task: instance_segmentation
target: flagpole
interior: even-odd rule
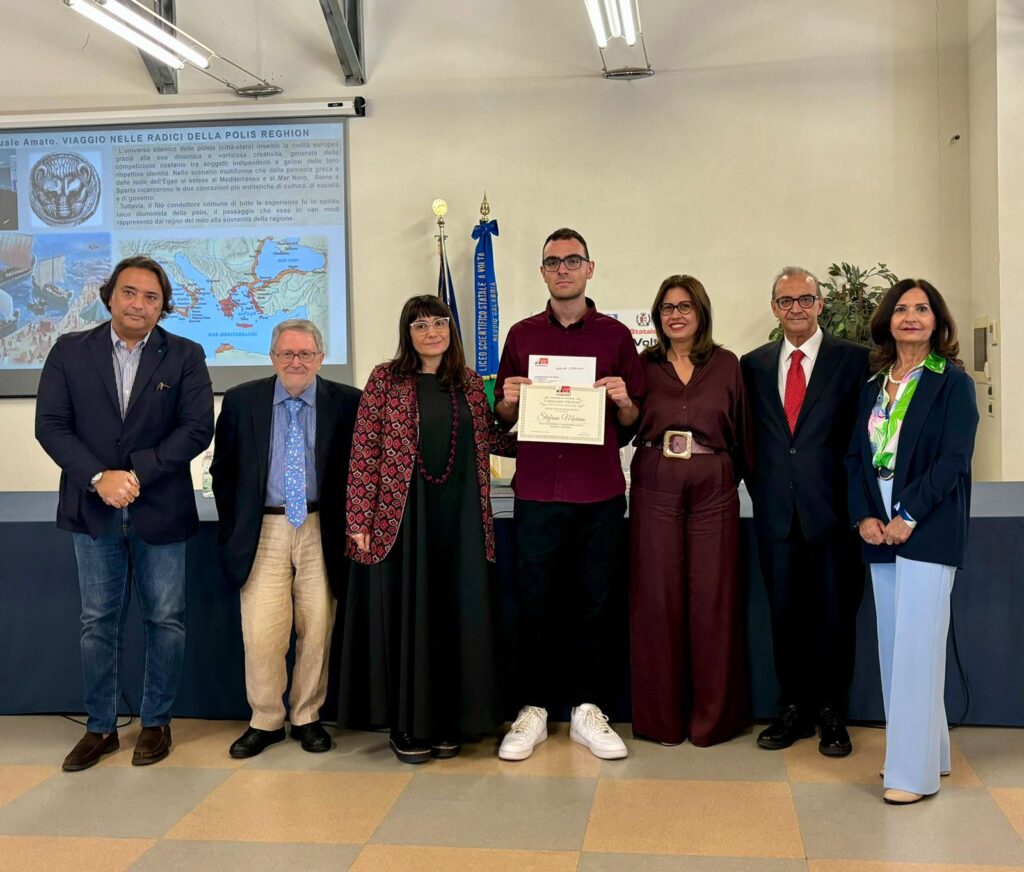
[[[448,210],[448,204],[442,199],[435,199],[432,204],[432,210],[437,217],[438,232],[436,236],[438,247],[439,262],[438,297],[447,304],[451,310],[454,330],[461,336],[461,327],[458,309],[447,256],[446,244],[447,236],[445,232],[445,216]]]

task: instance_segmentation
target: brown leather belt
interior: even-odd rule
[[[263,510],[263,514],[278,515],[286,515],[286,506],[265,506]],[[311,514],[319,510],[319,501],[312,501],[307,503],[307,514]]]
[[[677,459],[688,459],[695,454],[717,454],[718,450],[701,444],[694,439],[691,431],[673,431],[666,431],[658,441],[638,440],[638,445],[650,448],[661,449],[665,456]],[[685,450],[678,452],[672,450],[671,443],[677,438],[682,439],[685,445]]]

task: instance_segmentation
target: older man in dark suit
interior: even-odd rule
[[[81,646],[88,717],[86,733],[63,762],[65,771],[85,770],[119,747],[116,720],[121,639],[133,582],[137,591],[146,628],[145,681],[140,713],[142,727],[131,762],[137,766],[157,762],[169,754],[171,708],[176,694],[185,645],[185,541],[199,530],[189,463],[208,446],[213,430],[213,397],[203,349],[198,344],[161,329],[157,322],[172,309],[171,286],[161,266],[147,257],[131,257],[119,263],[99,293],[112,318],[94,329],[61,336],[49,353],[40,378],[36,409],[36,438],[61,469],[57,525],[74,533],[82,606]]]
[[[863,592],[864,572],[846,510],[846,478],[843,462],[853,428],[859,390],[867,375],[867,348],[828,335],[817,323],[824,304],[816,277],[801,267],[786,267],[773,281],[771,307],[785,335],[743,356],[741,365],[755,424],[756,456],[751,488],[761,567],[769,596],[775,665],[780,687],[781,716],[758,735],[758,746],[775,751],[820,732],[819,751],[828,756],[846,756],[853,748],[843,721],[853,669],[855,618]]]
[[[332,740],[320,722],[319,712],[326,695],[327,664],[337,593],[344,583],[347,567],[344,530],[348,464],[360,390],[319,378],[325,348],[319,329],[309,320],[294,319],[281,322],[273,332],[270,355],[277,375],[246,383],[227,392],[217,424],[212,476],[220,522],[219,541],[225,576],[240,588],[247,694],[253,712],[249,728],[229,747],[232,758],[249,758],[285,737],[283,695],[287,685],[286,656],[294,623],[297,640],[290,696],[291,735],[308,752],[329,751]]]

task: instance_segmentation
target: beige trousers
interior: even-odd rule
[[[249,725],[260,730],[279,730],[286,720],[283,696],[287,686],[286,654],[289,646],[293,621],[297,638],[291,690],[289,697],[291,724],[301,726],[317,721],[326,696],[328,657],[336,604],[328,585],[322,551],[319,513],[310,513],[300,528],[294,528],[284,515],[264,515],[259,542],[252,570],[240,593],[242,631],[245,653],[246,692],[253,714]]]

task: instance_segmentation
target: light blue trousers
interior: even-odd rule
[[[956,567],[897,558],[894,564],[874,564],[870,566],[876,612],[879,655],[886,723],[885,786],[926,795],[939,791],[940,772],[950,771],[950,743],[944,702],[947,638],[950,616],[950,599]],[[879,488],[887,509],[891,504],[892,481],[878,481]]]

